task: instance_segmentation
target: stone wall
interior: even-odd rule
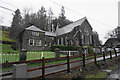
[[[49,50],[49,47],[44,45],[47,43],[52,41],[51,40],[49,36],[45,36],[45,33],[43,32],[39,32],[39,36],[33,36],[32,33],[34,31],[26,30],[24,33],[23,42],[22,46],[23,44],[23,49],[27,49],[27,51],[36,51]],[[30,46],[29,43],[28,45],[29,39],[34,39],[35,43],[34,41],[34,46]],[[37,46],[36,44],[36,40],[41,40],[41,46]]]

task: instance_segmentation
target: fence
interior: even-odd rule
[[[27,60],[33,60],[38,59],[42,59],[42,57],[49,58],[54,58],[55,57],[55,53],[53,52],[27,52]],[[19,61],[19,57],[20,57],[19,53],[13,52],[9,52],[6,54],[1,54],[0,56],[2,56],[2,60],[1,63],[12,62],[14,62]]]
[[[27,52],[27,59],[25,60],[31,60],[42,59],[42,57],[47,58],[55,58],[55,52]],[[2,56],[2,63],[5,63],[8,62],[6,63],[10,62],[14,62],[19,61],[19,57],[20,57],[19,53],[15,52],[9,52],[6,54],[1,54],[0,56]],[[78,55],[79,52],[77,51],[60,51],[60,57],[64,57],[67,56],[68,52],[70,55]]]
[[[114,57],[118,57],[119,56],[118,52],[115,51],[114,55],[110,50],[109,54],[108,52],[106,53],[104,52],[98,55],[97,53],[91,54],[87,54],[85,57],[85,54],[81,55],[77,55],[71,56],[67,55],[67,57],[63,57],[53,58],[49,58],[45,59],[44,57],[40,60],[37,61],[42,61],[42,66],[38,67],[40,68],[28,69],[27,72],[31,72],[39,70],[43,71],[41,73],[43,74],[36,77],[32,77],[31,79],[37,79],[42,78],[44,80],[45,79],[45,75],[46,76],[62,72],[67,71],[69,73],[71,69],[73,69],[83,66],[84,67],[88,65],[88,64],[92,64],[95,63],[96,65],[99,60],[96,59],[101,58],[101,60],[106,61],[106,57],[109,57],[111,59]],[[56,59],[60,59],[63,58],[68,59],[63,63],[56,64],[50,65],[45,65],[45,61]],[[63,65],[65,65],[67,66],[63,68],[65,69],[57,70],[58,71],[51,70],[53,71],[55,72],[46,73],[46,69],[50,69],[49,68],[51,69],[53,67],[58,67]],[[3,77],[6,76],[14,74],[12,73],[5,73],[7,74],[2,74]],[[75,60],[71,60],[71,58],[76,57],[76,56],[81,58]],[[79,65],[70,65],[73,64],[77,63],[78,61]],[[28,61],[24,61],[26,62],[21,62],[24,63],[28,63]],[[32,62],[35,62],[35,60],[32,60]],[[115,56],[112,56],[113,55]],[[81,63],[83,64],[80,64]]]
[[[60,54],[66,55],[66,57],[69,53],[70,57],[72,55],[79,55],[79,51],[60,51]]]

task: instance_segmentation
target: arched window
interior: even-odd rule
[[[68,45],[67,36],[65,38],[65,45]]]

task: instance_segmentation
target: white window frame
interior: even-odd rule
[[[82,35],[82,44],[84,44],[84,35]]]
[[[65,45],[68,45],[67,39],[67,35],[65,38]]]
[[[70,43],[71,41],[71,45],[73,45],[73,41],[71,39]]]
[[[63,36],[61,39],[61,45],[63,45]]]
[[[51,47],[51,41],[49,44],[49,47]]]
[[[39,32],[32,32],[32,35],[35,36],[39,36]]]
[[[29,46],[34,46],[34,40],[35,39],[29,39],[29,43],[27,44],[31,45]],[[31,40],[32,40],[33,44],[32,42],[32,45],[30,43],[31,43]]]
[[[59,38],[58,40],[58,46],[59,44]]]
[[[92,35],[90,35],[90,44],[92,44]]]
[[[42,41],[40,40],[36,40],[36,46],[41,46]]]

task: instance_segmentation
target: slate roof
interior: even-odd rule
[[[66,26],[61,28],[57,30],[55,31],[57,32],[55,32],[57,36],[71,32],[74,28],[74,27],[79,26],[83,23],[86,18],[86,17],[83,18],[78,20],[70,24],[66,25]]]
[[[56,33],[49,32],[45,32],[45,35],[52,36],[56,36]]]
[[[84,21],[85,21],[86,17],[83,18],[78,20],[74,22],[63,27],[57,30],[56,31],[55,33],[51,32],[44,31],[40,29],[33,25],[25,29],[30,30],[36,31],[45,32],[45,35],[52,36],[57,36],[71,32],[74,28],[74,27],[79,26],[81,26]]]
[[[37,27],[33,25],[27,28],[24,29],[35,31],[45,32],[45,35],[50,36],[56,36],[56,34],[51,32],[44,31],[39,28],[38,29]]]
[[[111,38],[107,40],[104,45],[107,46],[113,44],[111,45],[116,45],[118,43],[118,39],[116,38]]]

